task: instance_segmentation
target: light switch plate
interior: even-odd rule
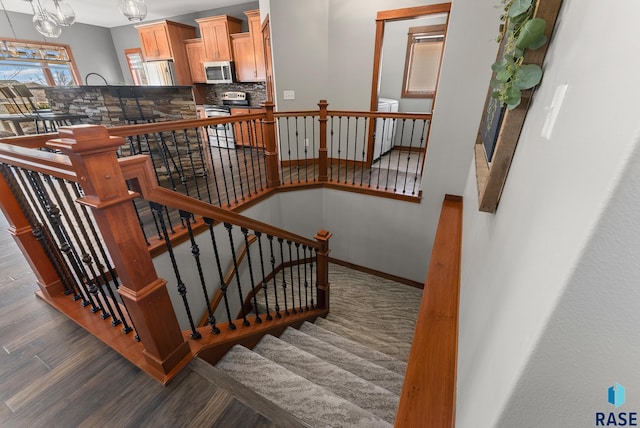
[[[283,99],[286,100],[294,100],[295,98],[295,91],[291,90],[287,90],[283,91]]]

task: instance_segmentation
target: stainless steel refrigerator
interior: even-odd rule
[[[143,63],[146,75],[147,85],[156,86],[172,86],[176,85],[175,71],[173,61],[169,60],[163,61],[151,61]]]

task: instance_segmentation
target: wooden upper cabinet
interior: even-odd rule
[[[192,85],[191,75],[184,39],[195,39],[195,27],[180,23],[166,20],[158,22],[138,25],[135,27],[138,32],[145,61],[164,60],[173,60],[177,83],[179,85]]]
[[[253,43],[256,67],[256,80],[261,81],[265,81],[266,76],[265,55],[259,10],[254,10],[250,11],[246,11],[245,14],[248,18],[249,28],[249,32]]]
[[[169,41],[167,26],[160,24],[138,29],[139,36],[141,43],[141,47],[146,60],[159,60],[172,59],[173,55]]]
[[[188,39],[184,41],[188,59],[191,76],[193,83],[206,83],[206,76],[204,70],[203,62],[205,62],[205,51],[202,39],[197,38],[195,39]]]
[[[245,11],[248,18],[250,32],[231,35],[236,69],[237,80],[243,82],[250,82],[265,81],[266,77],[265,56],[260,20],[259,10]]]
[[[210,17],[197,19],[195,20],[199,25],[201,37],[203,41],[205,52],[205,61],[229,61],[233,60],[233,55],[231,45],[230,35],[241,31],[241,20],[227,15],[221,15]]]

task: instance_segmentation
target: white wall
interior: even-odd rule
[[[640,353],[638,332],[638,285],[640,274],[637,258],[639,227],[638,222],[640,181],[637,171],[640,147],[638,137],[640,109],[631,95],[640,93],[640,81],[637,77],[638,58],[628,53],[635,51],[640,30],[635,21],[640,12],[640,3],[630,0],[619,1],[615,7],[598,1],[565,0],[546,62],[543,80],[530,108],[496,215],[478,212],[474,167],[470,167],[465,193],[465,204],[458,381],[457,427],[572,426],[595,426],[595,412],[614,410],[606,401],[606,389],[616,382],[626,385],[628,402],[622,411],[637,411],[640,407],[637,391],[640,381],[637,365]],[[550,141],[539,136],[556,86],[568,82],[568,91]]]

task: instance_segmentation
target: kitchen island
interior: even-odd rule
[[[83,123],[100,124],[108,127],[132,124],[197,118],[192,86],[130,86],[108,85],[101,86],[93,85],[91,86],[52,87],[42,87],[52,112],[60,114],[87,115]]]

